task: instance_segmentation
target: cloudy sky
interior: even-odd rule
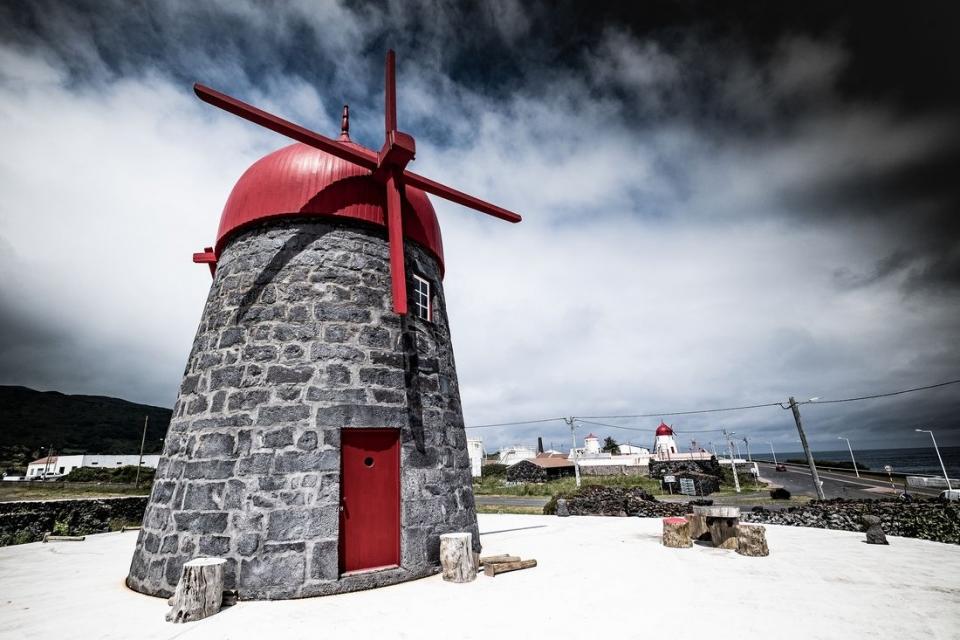
[[[960,181],[960,80],[951,67],[960,56],[957,14],[945,3],[833,3],[693,2],[591,3],[488,1],[469,9],[454,3],[214,2],[39,2],[0,4],[0,383],[110,396],[171,407],[210,282],[206,268],[190,263],[190,253],[212,243],[223,204],[236,179],[251,162],[288,141],[201,103],[191,92],[192,81],[203,82],[327,134],[336,134],[341,104],[350,103],[354,140],[378,148],[382,123],[382,59],[387,46],[398,50],[400,127],[418,138],[413,169],[522,213],[525,222],[511,226],[437,199],[447,257],[446,287],[466,421],[473,425],[560,416],[616,416],[768,403],[795,397],[845,398],[960,379]],[[960,385],[883,400],[802,408],[813,447],[831,450],[844,434],[861,447],[926,446],[914,426],[934,428],[943,444],[960,444]],[[667,418],[687,440],[712,441],[723,426],[788,451],[798,447],[789,411],[767,409]],[[479,430],[490,448],[511,442],[566,441],[565,425],[556,422]],[[648,444],[652,433],[586,425],[617,440]],[[652,431],[658,418],[607,419],[598,422]]]

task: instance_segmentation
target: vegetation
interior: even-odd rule
[[[56,392],[42,392],[18,386],[0,386],[0,470],[24,473],[28,463],[46,454],[46,447],[52,444],[55,453],[66,455],[83,453],[126,454],[139,452],[144,417],[149,416],[145,453],[160,453],[162,441],[171,418],[171,409],[138,404],[114,398],[94,396],[68,395]]]
[[[476,495],[548,496],[556,496],[576,490],[575,477],[567,477],[548,481],[544,483],[508,485],[503,479],[484,475],[479,483],[475,481],[473,488]],[[599,477],[582,477],[582,485],[592,485],[641,487],[651,493],[661,493],[659,481],[644,476],[601,476]]]
[[[791,493],[787,489],[780,487],[782,488],[777,488],[770,491],[770,495],[772,499],[777,500],[789,500],[791,497]]]
[[[0,502],[9,502],[14,501],[92,498],[117,497],[150,494],[151,487],[149,483],[141,483],[140,487],[136,488],[131,484],[126,484],[51,482],[24,482],[0,482]]]
[[[816,465],[820,467],[853,470],[854,466],[852,461],[841,461],[821,460],[815,459],[814,461]],[[787,463],[807,465],[808,463],[806,459],[787,459]],[[867,471],[871,468],[859,462],[855,464],[860,471]]]
[[[137,477],[137,466],[129,465],[117,468],[105,468],[83,467],[74,469],[61,480],[67,482],[103,482],[121,484],[133,484]],[[140,485],[151,485],[155,475],[155,469],[147,467],[140,467]]]
[[[494,463],[481,466],[481,472],[482,478],[504,478],[506,474],[507,465],[498,463]]]
[[[618,444],[614,438],[608,436],[605,438],[604,443],[602,447],[603,452],[611,453],[615,455],[620,455],[620,450]]]

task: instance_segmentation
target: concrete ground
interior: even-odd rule
[[[123,584],[136,538],[136,532],[95,535],[82,542],[38,543],[0,548],[0,638],[110,639],[373,638],[524,638],[601,638],[701,637],[772,638],[895,638],[899,640],[960,638],[960,546],[891,537],[889,547],[867,545],[861,533],[767,526],[770,557],[750,558],[699,544],[690,549],[667,549],[658,542],[661,525],[658,519],[480,515],[484,554],[509,553],[539,560],[537,568],[451,585],[437,576],[377,590],[295,601],[243,602],[203,621],[179,625],[165,623],[166,601],[131,592]]]

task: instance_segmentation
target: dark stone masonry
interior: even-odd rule
[[[455,531],[471,531],[478,551],[479,540],[460,400],[439,267],[427,251],[408,241],[404,250],[409,272],[421,275],[432,283],[433,317],[431,323],[411,316],[402,320],[391,311],[388,247],[384,229],[358,224],[288,218],[249,228],[235,236],[223,250],[182,383],[128,579],[129,586],[144,593],[166,596],[173,592],[185,562],[201,555],[227,558],[226,588],[238,590],[241,598],[292,598],[378,587],[438,572],[439,534]],[[341,428],[397,428],[400,433],[400,567],[341,577],[338,562]]]

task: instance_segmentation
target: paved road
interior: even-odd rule
[[[853,473],[833,472],[817,470],[823,485],[825,498],[877,498],[899,494],[903,491],[902,482],[895,481],[896,489],[892,489],[888,481],[856,477]],[[760,462],[761,477],[777,485],[782,486],[795,495],[804,495],[816,497],[809,468],[787,465],[787,472],[776,472],[773,464]],[[919,490],[911,488],[909,492],[921,495],[936,495],[936,492]]]
[[[526,507],[542,507],[549,501],[549,497],[527,496],[504,496],[476,495],[475,500],[476,504],[481,505],[509,506]]]

